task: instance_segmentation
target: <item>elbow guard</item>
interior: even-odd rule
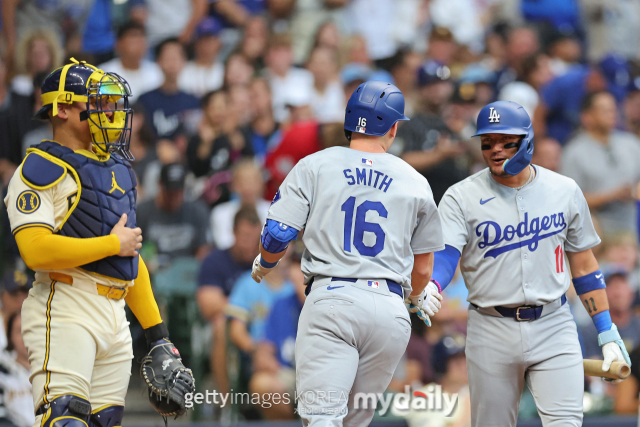
[[[268,253],[280,253],[286,249],[290,241],[296,239],[299,231],[283,223],[268,219],[263,229],[261,240],[262,246]]]

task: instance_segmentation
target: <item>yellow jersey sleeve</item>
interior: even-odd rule
[[[130,288],[125,300],[128,305],[140,323],[144,330],[163,322],[153,293],[148,270],[142,258],[139,256],[138,276],[134,281],[134,286]]]

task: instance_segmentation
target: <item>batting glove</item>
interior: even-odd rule
[[[631,367],[631,361],[623,341],[620,336],[615,323],[610,330],[599,334],[598,337],[599,344],[601,345],[604,359],[602,366],[603,371],[608,371],[613,361],[617,361],[625,363]],[[618,383],[623,380],[603,379],[606,381],[614,383]]]
[[[419,295],[411,295],[404,301],[410,304],[410,312],[416,313],[419,318],[424,321],[427,326],[431,326],[430,316],[434,316],[438,312],[441,307],[442,296],[439,291],[438,287],[431,281]]]
[[[256,282],[260,283],[265,276],[274,268],[278,265],[279,261],[270,267],[265,267],[262,263],[261,255],[259,254],[255,259],[253,263],[251,276]]]

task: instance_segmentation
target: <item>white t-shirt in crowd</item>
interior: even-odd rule
[[[330,83],[325,89],[323,93],[318,92],[314,87],[312,95],[312,100],[311,104],[315,118],[318,122],[323,123],[344,122],[344,112],[346,104],[344,92],[343,88],[340,82],[336,80]]]
[[[128,99],[132,104],[142,94],[157,88],[164,82],[164,76],[159,66],[154,62],[144,59],[141,62],[140,67],[136,70],[125,69],[122,64],[120,58],[115,58],[97,67],[107,72],[113,72],[124,78],[129,84],[133,95]]]
[[[180,90],[198,97],[202,96],[208,92],[216,90],[222,87],[224,78],[224,67],[222,63],[217,62],[207,67],[198,65],[194,62],[190,61],[185,66],[178,78],[178,86]]]
[[[286,107],[287,100],[291,98],[291,94],[298,92],[313,91],[314,78],[312,73],[307,70],[293,67],[292,66],[285,77],[280,77],[267,72],[267,77],[271,88],[272,96],[272,102],[275,120],[280,123],[285,121],[289,117],[289,112]]]
[[[233,232],[233,224],[234,218],[241,206],[241,200],[231,200],[214,207],[210,215],[211,229],[215,246],[221,250],[230,248],[235,242],[235,238]],[[256,210],[262,223],[265,223],[270,204],[270,202],[260,198],[256,203]]]

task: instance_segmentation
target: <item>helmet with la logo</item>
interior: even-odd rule
[[[34,115],[34,119],[46,120],[58,114],[58,104],[62,103],[67,104],[78,102],[86,103],[88,109],[80,114],[81,120],[88,120],[94,149],[98,155],[106,155],[107,153],[118,152],[129,161],[134,159],[129,150],[131,131],[132,110],[129,106],[129,99],[131,92],[129,85],[122,77],[114,73],[103,71],[83,61],[80,62],[71,57],[71,63],[55,70],[44,80],[42,87],[42,108]],[[106,113],[112,113],[108,117]]]
[[[524,136],[519,143],[519,149],[514,156],[503,163],[503,170],[510,175],[516,175],[526,168],[530,164],[534,150],[533,139],[534,135],[531,120],[522,106],[516,103],[509,101],[496,101],[485,106],[480,112],[477,119],[477,132],[474,136],[478,136],[491,133],[511,135],[519,135]]]

